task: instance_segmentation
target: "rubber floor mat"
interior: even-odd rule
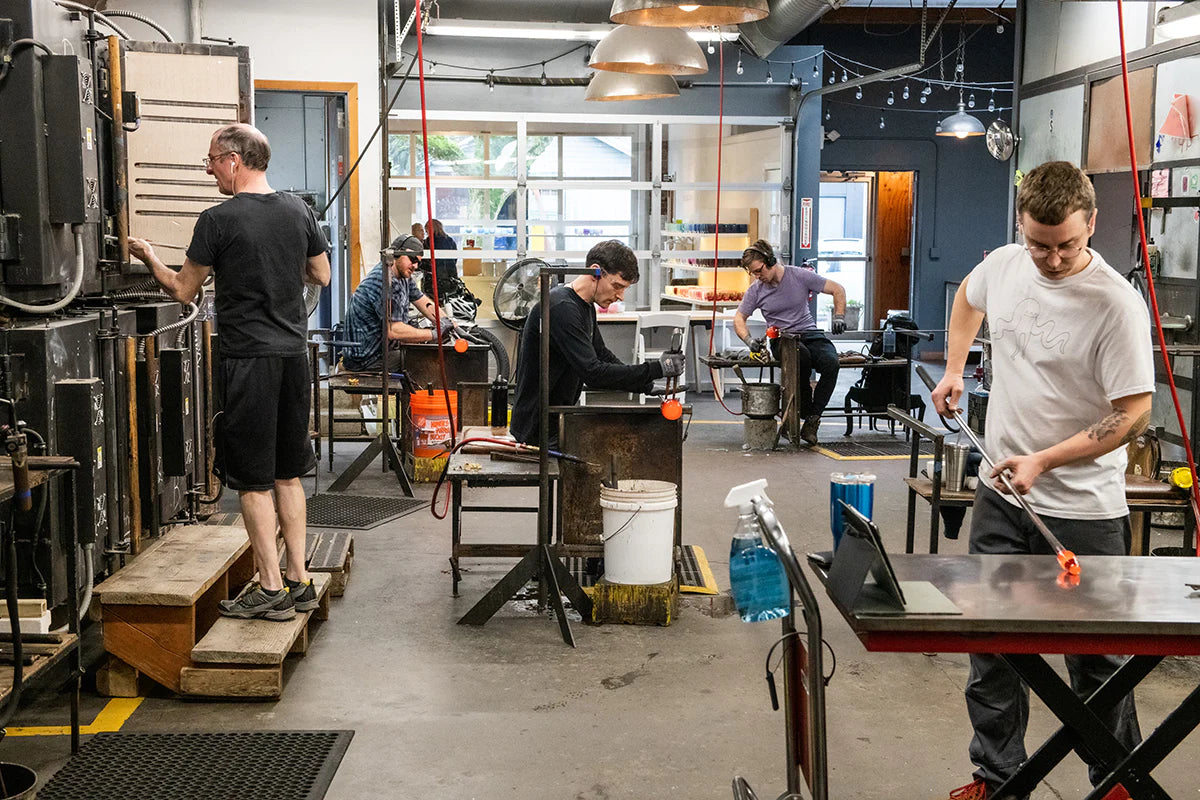
[[[842,460],[881,459],[900,459],[910,457],[912,448],[911,441],[905,441],[901,436],[894,439],[889,437],[878,439],[852,439],[824,442],[812,447],[814,451],[831,458]],[[922,439],[919,450],[921,455],[931,456],[933,452],[933,443]]]
[[[362,530],[373,528],[381,524],[417,510],[427,505],[429,501],[412,498],[356,495],[337,492],[315,494],[307,499],[307,525],[315,527],[329,527]]]
[[[37,793],[39,800],[230,800],[234,798],[270,798],[274,800],[319,800],[324,797],[353,736],[353,730],[322,731],[258,731],[211,733],[103,733],[93,736]]]

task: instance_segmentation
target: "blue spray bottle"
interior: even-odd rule
[[[730,579],[731,591],[741,617],[746,622],[766,621],[786,616],[790,609],[790,589],[783,566],[777,554],[763,539],[760,525],[752,504],[753,499],[760,496],[765,497],[766,481],[761,479],[732,488],[725,501],[725,506],[738,509],[739,516],[730,549]]]

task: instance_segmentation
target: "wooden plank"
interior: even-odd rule
[[[161,684],[175,691],[179,691],[179,672],[182,667],[190,665],[190,651],[195,642],[194,607],[122,605],[105,605],[104,609],[103,638],[106,651],[120,658]]]
[[[266,620],[247,620],[224,617],[216,621],[209,632],[191,650],[191,660],[198,664],[211,663],[249,665],[264,665],[281,664],[308,622],[312,612],[297,613],[294,619],[281,622]],[[319,597],[323,597],[329,588],[330,576],[323,573],[313,573],[312,577]]]
[[[95,588],[95,594],[103,604],[171,606],[190,606],[229,569],[250,546],[244,527],[197,525],[178,527],[145,550],[124,568]]]
[[[611,583],[602,579],[595,584],[592,595],[593,605],[593,621],[597,623],[618,623],[669,626],[678,613],[679,590],[676,581],[673,577],[669,582],[651,585],[632,585]]]
[[[33,662],[23,670],[23,680],[27,682],[31,680],[41,671],[47,669],[65,657],[71,650],[76,640],[75,635],[69,635],[50,652],[38,654],[33,658]],[[11,693],[13,671],[6,667],[0,670],[0,703]]]
[[[277,666],[268,668],[210,667],[184,667],[180,676],[181,693],[189,696],[212,697],[277,698],[282,695],[282,667]]]

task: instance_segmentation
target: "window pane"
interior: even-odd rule
[[[590,135],[586,136],[562,136],[563,158],[563,172],[565,178],[631,178],[633,161],[632,153],[633,141],[631,136],[623,135]]]
[[[529,251],[585,251],[602,239],[617,239],[637,249],[638,245],[636,231],[631,225],[632,211],[632,192],[627,189],[578,189],[552,190],[530,189],[527,196]]]
[[[433,175],[462,176],[484,176],[484,139],[483,135],[463,134],[434,134],[429,137],[429,159]],[[413,135],[413,145],[415,149],[416,175],[424,175],[424,153],[422,148],[423,136]]]
[[[529,177],[537,177],[542,178],[559,176],[559,137],[548,135],[529,135],[527,139],[528,155],[527,154],[528,164],[527,173]]]
[[[391,175],[396,176],[408,176],[412,175],[411,166],[411,149],[412,139],[411,135],[406,133],[400,134],[389,134],[388,141],[389,158],[391,163]]]
[[[434,188],[434,216],[442,222],[446,231],[460,247],[472,246],[482,249],[516,250],[516,199],[515,188]],[[419,188],[416,193],[417,209],[425,209],[425,191]],[[468,240],[474,240],[473,246]]]

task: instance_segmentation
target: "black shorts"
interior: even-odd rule
[[[284,357],[222,358],[220,364],[221,413],[216,422],[216,440],[217,456],[214,471],[226,487],[238,491],[260,491],[273,489],[275,481],[302,477],[316,465],[316,458],[310,438],[309,422],[311,385],[307,355]]]

